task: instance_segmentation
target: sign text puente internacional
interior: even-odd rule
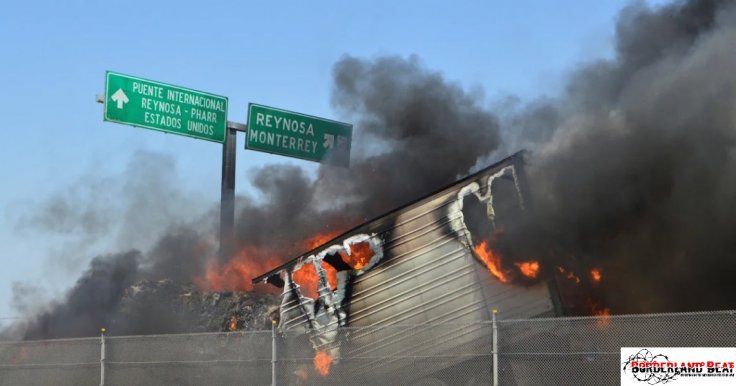
[[[162,131],[217,142],[224,143],[227,124],[227,111],[228,101],[225,97],[181,87],[107,71],[106,74],[104,120]]]

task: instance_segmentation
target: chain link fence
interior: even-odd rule
[[[617,385],[620,381],[620,347],[736,347],[736,311],[713,312],[597,317],[549,318],[499,321],[468,324],[399,325],[341,328],[327,339],[314,331],[289,331],[278,333],[269,331],[118,337],[93,338],[23,342],[0,342],[0,385],[235,385],[327,385],[494,385],[494,376],[499,385]],[[494,329],[497,351],[494,357]]]
[[[498,321],[499,353],[499,384],[504,385],[620,385],[620,347],[736,347],[736,311],[660,314],[599,317],[555,318]]]
[[[100,338],[83,338],[63,340],[18,342],[8,343],[0,342],[0,385],[77,385],[94,384],[100,378]]]

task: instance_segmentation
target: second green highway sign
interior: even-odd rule
[[[352,129],[352,125],[340,122],[251,103],[248,110],[248,130],[245,148],[341,166],[349,166]]]

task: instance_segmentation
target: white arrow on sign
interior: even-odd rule
[[[129,100],[127,96],[123,91],[123,90],[119,88],[111,97],[112,100],[117,103],[117,107],[118,109],[122,109],[124,105],[124,104],[129,102]]]
[[[328,149],[334,147],[334,135],[330,134],[324,134],[324,141],[323,145],[325,149]]]

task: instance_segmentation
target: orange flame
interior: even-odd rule
[[[540,267],[540,263],[537,261],[530,261],[526,262],[516,263],[515,264],[523,275],[530,279],[536,279],[538,275]]]
[[[212,291],[251,291],[254,289],[250,279],[282,263],[274,256],[283,257],[292,257],[297,251],[292,247],[274,249],[246,247],[224,264],[213,262],[208,265],[203,276],[196,277],[192,280],[201,290]],[[338,231],[328,233],[318,234],[300,244],[299,251],[310,250],[323,244],[336,236]],[[336,272],[330,267],[325,267],[328,272],[328,279],[333,287],[336,288]],[[265,286],[260,288],[267,291],[276,291],[272,286]],[[316,294],[316,274],[314,274],[314,286]]]
[[[270,258],[263,259],[259,257],[264,254],[254,250],[250,251],[244,249],[241,253],[224,264],[213,262],[208,265],[204,276],[196,277],[192,280],[200,289],[210,291],[253,291],[253,286],[250,279],[279,264],[277,260]]]
[[[312,250],[326,243],[334,238],[339,235],[339,231],[329,231],[331,232],[317,234],[309,239],[304,243],[307,250]]]
[[[230,319],[229,323],[228,321],[228,331],[233,331],[237,330],[237,320],[235,316],[232,316]]]
[[[354,269],[359,270],[367,266],[374,254],[373,250],[371,248],[369,243],[364,241],[364,242],[353,244],[350,246],[351,252],[351,256],[341,252],[341,257],[344,262],[349,265]]]
[[[509,283],[510,279],[502,269],[500,256],[496,254],[491,250],[487,248],[487,243],[485,240],[473,248],[478,256],[483,262],[493,276],[503,283]]]
[[[319,374],[325,377],[329,375],[329,371],[331,366],[333,362],[333,358],[328,352],[324,351],[320,351],[315,354],[313,361],[315,368]]]
[[[293,277],[294,282],[300,286],[300,290],[303,295],[315,299],[318,297],[318,289],[319,279],[313,263],[306,263],[298,270],[293,272],[292,279]],[[333,267],[321,261],[321,266],[326,270],[328,283],[331,289],[334,290],[337,288],[337,271]]]
[[[596,268],[592,268],[594,269],[591,269],[590,274],[592,282],[597,284],[598,282],[599,284],[602,279],[602,275],[600,269]]]
[[[318,290],[319,278],[313,264],[311,263],[305,263],[299,270],[294,272],[292,277],[295,283],[298,284],[303,295],[315,299],[318,297]],[[305,241],[304,245],[307,250],[311,250],[320,246],[333,239],[340,233],[337,231],[318,234]],[[331,289],[334,290],[337,288],[337,271],[331,265],[321,262],[322,268],[326,270],[328,283]]]
[[[581,279],[576,275],[572,272],[569,272],[564,269],[563,268],[558,266],[557,268],[559,272],[565,276],[565,278],[573,281],[577,284],[581,283]]]

